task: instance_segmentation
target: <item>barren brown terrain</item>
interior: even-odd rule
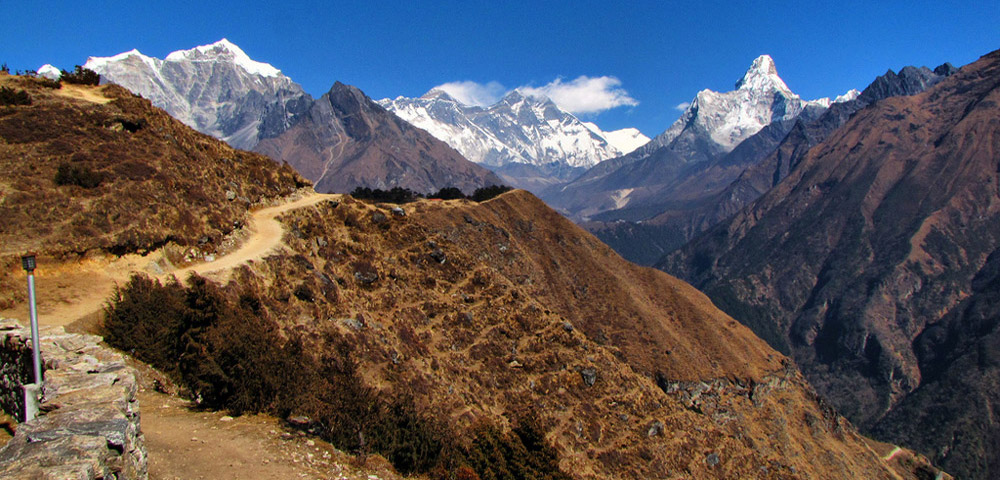
[[[52,229],[37,227],[23,213],[13,225],[28,228],[28,237],[12,228],[0,230],[6,276],[0,292],[16,308],[24,280],[16,256],[30,248],[40,253],[39,286],[60,292],[44,301],[50,315],[65,307],[66,320],[91,309],[102,289],[136,269],[161,276],[190,261],[228,296],[250,300],[254,310],[278,323],[282,337],[303,339],[302,352],[319,356],[335,348],[330,338],[346,339],[364,384],[390,398],[408,398],[423,414],[432,415],[460,445],[472,443],[470,427],[488,422],[507,430],[530,415],[537,420],[544,442],[553,446],[559,467],[574,478],[917,478],[939,474],[920,457],[872,444],[816,395],[793,364],[687,284],[658,271],[632,265],[525,191],[514,191],[485,202],[423,200],[400,208],[341,197],[306,196],[271,210],[261,210],[302,187],[300,178],[259,156],[237,152],[177,124],[141,100],[123,96],[104,104],[60,98],[20,79],[0,78],[29,90],[37,104],[0,108],[0,158],[13,174],[0,182],[0,211],[87,212],[81,218],[94,218],[94,200],[104,198],[116,209],[87,231],[52,214]],[[154,475],[215,478],[238,466],[235,475],[264,473],[325,476],[334,471],[313,461],[295,469],[296,452],[336,455],[311,437],[288,448],[272,420],[247,416],[223,422],[221,414],[186,410],[180,400],[147,393],[143,393],[143,421]],[[109,151],[103,143],[136,142],[133,148],[118,148],[115,157],[89,160],[92,171],[108,171],[107,161],[150,162],[158,173],[145,178],[108,177],[95,186],[53,184],[58,165],[79,151]],[[132,115],[124,126],[146,122],[134,132],[109,130],[103,120],[124,108]],[[30,121],[52,121],[46,109],[59,109],[68,120],[50,138]],[[82,136],[63,150],[49,150],[65,129]],[[14,180],[32,183],[47,194],[29,195]],[[305,404],[288,415],[322,415]],[[205,181],[196,186],[181,182],[192,175]],[[26,166],[22,152],[37,161]]]

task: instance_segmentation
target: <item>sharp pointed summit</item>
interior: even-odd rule
[[[755,59],[744,75],[735,85],[735,89],[756,89],[772,87],[787,93],[791,94],[790,90],[778,74],[774,60],[768,55],[761,55]]]

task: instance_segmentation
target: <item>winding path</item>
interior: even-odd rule
[[[40,326],[66,326],[78,321],[92,322],[97,319],[106,301],[112,294],[116,285],[126,282],[133,273],[142,272],[163,280],[173,276],[184,278],[190,273],[223,278],[232,269],[246,262],[259,259],[283,245],[284,228],[275,218],[286,212],[315,205],[323,201],[338,199],[339,195],[311,193],[290,202],[251,212],[246,229],[251,232],[237,249],[210,262],[200,263],[183,268],[164,271],[155,267],[154,263],[163,256],[163,251],[155,251],[145,256],[127,255],[113,260],[93,259],[62,264],[40,264],[36,274],[37,300]],[[0,312],[0,317],[28,319],[27,304]]]

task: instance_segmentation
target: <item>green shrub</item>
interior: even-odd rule
[[[0,106],[31,105],[32,101],[27,92],[23,90],[16,90],[5,87],[0,87]]]
[[[60,80],[67,83],[72,84],[90,85],[97,86],[100,82],[100,75],[92,70],[76,65],[73,72],[68,72],[65,70],[61,70],[61,75]]]
[[[117,286],[104,308],[105,318],[102,334],[107,343],[134,356],[139,359],[169,373],[177,371],[177,355],[179,348],[180,319],[184,309],[184,288],[175,279],[165,285],[144,275],[134,274],[125,286]]]
[[[481,479],[510,480],[528,479],[547,480],[568,480],[572,478],[558,468],[558,456],[554,449],[544,442],[544,434],[535,421],[527,419],[511,432],[505,433],[495,425],[484,423],[474,429],[474,439],[471,446],[465,453],[467,461]]]
[[[402,204],[412,202],[421,197],[420,194],[408,189],[400,187],[394,187],[389,190],[373,189],[366,187],[357,187],[349,194],[355,199],[389,203]]]

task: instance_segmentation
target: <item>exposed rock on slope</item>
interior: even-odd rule
[[[500,179],[484,168],[470,162],[449,146],[387,111],[354,87],[337,82],[326,95],[315,101],[307,111],[295,121],[292,127],[274,136],[262,139],[255,149],[279,161],[286,161],[305,176],[314,181],[316,190],[322,192],[348,192],[359,186],[386,189],[398,186],[421,192],[432,192],[445,187],[456,187],[470,194],[476,188],[503,183]]]
[[[991,303],[992,256],[1000,245],[1000,201],[996,152],[1000,150],[1000,52],[994,52],[967,66],[924,93],[909,97],[892,97],[861,110],[823,142],[808,151],[787,178],[733,218],[713,228],[670,257],[660,267],[686,278],[774,345],[791,352],[817,389],[858,424],[919,447],[950,469],[969,478],[992,478],[999,453],[991,440],[1000,430],[991,425],[960,434],[953,428],[992,415],[988,406],[976,401],[991,393],[1000,373],[986,356],[963,353],[976,344],[982,353],[992,334],[995,320],[983,308]],[[939,427],[914,430],[895,408],[900,406],[937,420]],[[976,357],[981,370],[976,374],[962,370]],[[964,408],[936,410],[946,399]],[[941,391],[959,385],[973,390]]]

